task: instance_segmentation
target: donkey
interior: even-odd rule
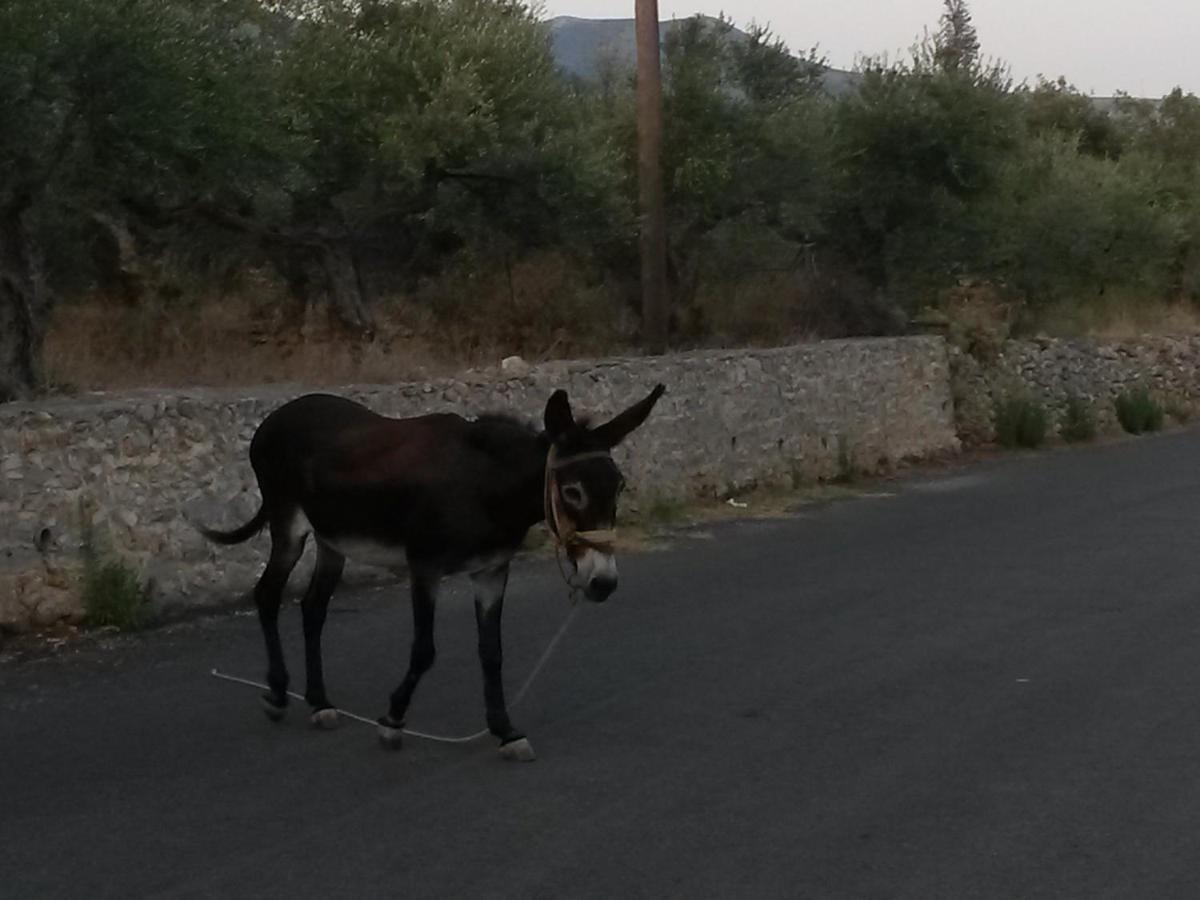
[[[253,591],[268,657],[267,690],[261,697],[266,715],[277,722],[285,713],[289,680],[277,627],[282,593],[310,533],[316,537],[316,566],[301,603],[306,662],[306,698],[315,727],[335,728],[339,717],[327,694],[322,669],[321,636],[329,602],[348,558],[393,569],[408,563],[415,634],[406,675],[390,697],[388,712],[376,721],[380,738],[386,746],[398,747],[413,692],[435,659],[434,624],[437,591],[443,576],[466,572],[473,582],[487,726],[506,758],[533,759],[532,746],[509,719],[502,682],[501,616],[510,563],[530,528],[544,519],[569,561],[564,572],[573,591],[599,603],[618,587],[613,542],[617,503],[625,481],[609,452],[644,422],[665,389],[658,384],[647,397],[596,428],[576,421],[565,390],[555,390],[545,406],[542,432],[509,416],[489,415],[470,421],[450,413],[398,419],[381,416],[354,401],[326,394],[309,394],[289,402],[267,416],[252,438],[249,455],[263,499],[256,515],[242,527],[227,531],[199,527],[207,538],[225,546],[247,541],[267,526],[272,541],[269,560]]]

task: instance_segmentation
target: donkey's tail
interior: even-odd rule
[[[211,541],[224,545],[233,545],[245,542],[260,532],[267,523],[268,518],[266,504],[262,504],[253,518],[244,525],[229,531],[224,531],[208,528],[193,522],[193,526],[205,537]]]

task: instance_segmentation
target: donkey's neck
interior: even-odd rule
[[[547,461],[551,445],[549,438],[542,433],[535,436],[520,474],[519,481],[519,498],[517,502],[522,512],[526,530],[545,520],[545,485]]]
[[[505,522],[507,529],[519,529],[522,535],[544,519],[544,490],[546,465],[551,443],[547,435],[523,427],[517,428],[512,420],[499,418],[489,421],[483,421],[475,436],[476,445],[485,449],[492,460],[493,469],[489,474],[479,473],[491,487],[492,502],[497,520]]]

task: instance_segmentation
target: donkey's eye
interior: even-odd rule
[[[561,489],[561,493],[565,502],[578,509],[583,509],[587,503],[585,494],[581,486],[577,484],[570,484],[565,486]]]

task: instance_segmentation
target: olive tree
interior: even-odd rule
[[[65,238],[86,232],[92,223],[116,222],[145,208],[159,210],[253,195],[255,182],[276,168],[278,135],[268,102],[270,59],[263,41],[264,11],[257,3],[220,0],[131,0],[118,4],[73,0],[16,0],[0,6],[0,400],[28,394],[42,383],[41,352],[57,276],[82,263],[78,247]]]

